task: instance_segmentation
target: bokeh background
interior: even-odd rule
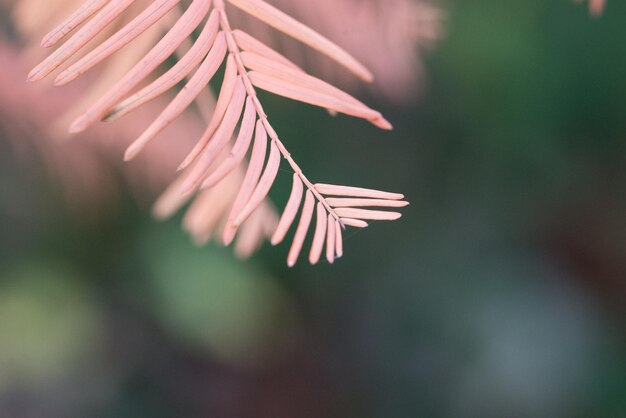
[[[626,2],[612,0],[600,19],[568,1],[523,1],[478,0],[445,2],[447,35],[426,58],[421,92],[401,106],[361,93],[396,125],[393,133],[382,133],[355,119],[330,117],[322,111],[266,96],[276,128],[306,171],[318,181],[361,185],[404,192],[411,203],[399,222],[375,225],[346,237],[346,256],[334,265],[285,267],[286,247],[268,248],[244,263],[219,246],[195,248],[180,228],[180,217],[161,224],[149,218],[149,204],[122,187],[114,203],[69,207],[64,193],[37,158],[16,158],[15,115],[0,114],[0,417],[252,417],[257,418],[306,417],[626,417]],[[290,174],[284,170],[271,196],[281,205],[288,194]],[[13,36],[7,15],[0,18],[5,36]]]

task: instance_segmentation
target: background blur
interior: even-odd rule
[[[303,262],[291,270],[284,265],[287,247],[265,248],[249,262],[237,261],[229,248],[195,248],[180,229],[180,217],[163,224],[149,218],[149,202],[138,202],[123,188],[117,204],[69,209],[63,194],[36,159],[26,164],[16,155],[11,127],[15,120],[0,113],[0,417],[250,417],[259,418],[300,417],[626,417],[626,1],[610,1],[604,16],[597,19],[569,1],[524,1],[479,0],[447,2],[447,35],[427,58],[424,87],[411,103],[401,107],[367,96],[397,127],[390,135],[351,118],[330,118],[323,111],[267,96],[268,112],[297,160],[315,181],[360,185],[405,193],[412,204],[399,222],[375,225],[346,239],[346,256],[333,266],[310,267]],[[284,170],[272,195],[283,206],[292,176]],[[6,15],[0,17],[4,32],[9,33]]]

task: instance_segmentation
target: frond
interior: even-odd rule
[[[382,129],[391,129],[389,122],[379,113],[343,91],[307,73],[278,52],[239,29],[232,30],[224,0],[193,0],[187,7],[175,0],[90,0],[45,37],[41,45],[47,48],[69,38],[28,74],[31,81],[39,80],[60,69],[55,79],[55,85],[67,84],[110,57],[168,16],[175,15],[174,23],[168,26],[163,37],[144,53],[138,62],[71,124],[70,132],[80,132],[97,122],[117,119],[172,90],[183,81],[183,86],[153,122],[126,150],[125,160],[132,160],[160,133],[194,103],[207,108],[200,100],[217,71],[224,66],[224,77],[205,131],[179,167],[181,174],[155,205],[155,215],[160,218],[168,217],[195,196],[183,224],[200,244],[217,235],[228,246],[239,232],[238,253],[246,256],[262,242],[259,238],[270,237],[274,245],[282,242],[300,212],[300,217],[288,257],[288,265],[293,266],[300,255],[315,212],[316,220],[309,257],[311,264],[317,264],[326,246],[326,258],[331,263],[343,254],[342,232],[346,226],[361,228],[368,226],[367,221],[399,219],[401,213],[385,210],[406,206],[403,195],[360,188],[312,183],[304,174],[272,127],[255,90],[260,89],[287,98],[366,120]],[[231,5],[327,56],[365,81],[372,81],[372,74],[347,52],[323,36],[262,0],[227,0]],[[292,192],[280,219],[276,219],[267,197],[284,159],[294,172]],[[125,13],[132,3],[142,5],[141,11],[98,45],[92,46],[91,41]],[[178,55],[175,63],[159,75],[155,74],[172,55]]]

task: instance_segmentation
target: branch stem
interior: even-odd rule
[[[343,225],[340,218],[323,196],[304,174],[299,166],[294,160],[286,148],[269,122],[267,115],[257,96],[256,91],[249,77],[242,60],[240,50],[234,38],[227,14],[225,10],[224,0],[213,0],[215,9],[220,13],[220,24],[221,30],[225,33],[229,52],[234,58],[237,65],[239,75],[242,77],[247,93],[252,99],[255,107],[256,112],[270,138],[279,150],[282,156],[302,181],[305,186],[312,192],[315,197],[338,222]]]

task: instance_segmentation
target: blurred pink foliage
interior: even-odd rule
[[[36,86],[25,82],[24,75],[31,65],[23,60],[16,48],[5,39],[0,42],[0,61],[4,63],[0,76],[0,129],[9,140],[20,161],[33,162],[34,154],[42,161],[52,176],[60,180],[72,206],[79,209],[110,207],[111,203],[116,201],[116,173],[120,173],[126,182],[141,200],[151,199],[173,179],[177,158],[182,158],[187,148],[192,145],[191,136],[201,133],[202,123],[191,114],[185,115],[173,126],[143,155],[131,164],[124,164],[119,157],[130,140],[141,133],[144,126],[150,122],[155,111],[164,105],[163,100],[155,102],[138,112],[132,122],[116,123],[96,127],[89,132],[70,138],[57,119],[66,112],[71,112],[76,103],[81,101],[91,80],[88,78],[63,89],[55,89],[50,86]],[[171,141],[173,135],[177,141]]]
[[[607,0],[588,0],[589,8],[590,13],[597,16],[602,14],[603,13],[606,6]],[[585,0],[575,0],[579,3],[580,3]]]

